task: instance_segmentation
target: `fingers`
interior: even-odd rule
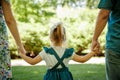
[[[95,42],[92,42],[91,50],[95,50],[93,49],[98,48],[100,47],[98,42],[94,41]]]
[[[95,52],[97,54],[99,54],[101,52],[100,47],[100,45],[98,41],[92,41],[92,43],[91,50]]]
[[[100,53],[100,45],[98,43],[95,48],[97,53]]]

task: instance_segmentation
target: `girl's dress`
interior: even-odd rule
[[[41,52],[40,55],[45,61],[47,65],[48,69],[47,72],[44,77],[44,80],[73,80],[72,74],[71,73],[68,68],[68,63],[69,61],[72,57],[73,52],[74,52],[73,48],[68,49],[62,48],[59,47],[58,49],[54,48],[51,47],[51,48],[44,47],[44,51]]]
[[[12,78],[11,66],[10,59],[10,55],[8,47],[8,38],[6,26],[5,21],[3,17],[3,13],[1,3],[0,6],[0,80],[10,80],[11,76]],[[5,1],[9,3],[9,0],[5,0]]]

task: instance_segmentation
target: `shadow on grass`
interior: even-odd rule
[[[69,68],[73,75],[74,79],[75,80],[97,80],[95,79],[100,80],[105,80],[105,65],[103,64],[73,64],[75,65],[70,65],[70,66]],[[43,80],[44,75],[46,71],[46,67],[44,66],[13,66],[13,80]]]

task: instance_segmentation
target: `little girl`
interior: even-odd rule
[[[67,48],[63,45],[66,45],[64,44],[66,40],[66,34],[65,29],[62,25],[61,23],[58,23],[56,24],[51,28],[50,33],[50,40],[52,45],[50,46],[52,47],[47,48],[49,47],[43,47],[43,49],[35,58],[31,58],[22,53],[20,53],[20,56],[27,62],[32,65],[33,65],[43,60],[45,60],[46,64],[48,69],[47,72],[44,77],[44,80],[73,80],[72,74],[71,73],[68,68],[68,63],[71,59],[77,62],[82,62],[82,63],[87,61],[88,60],[93,56],[96,54],[97,47],[94,51],[92,51],[86,55],[84,56],[80,56],[76,54],[75,53],[73,48]]]

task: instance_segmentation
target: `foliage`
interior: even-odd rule
[[[34,32],[30,31],[29,33],[29,37],[27,36],[23,38],[24,42],[25,49],[26,49],[28,53],[32,53],[32,52],[36,55],[42,50],[42,46],[44,46],[44,44],[41,39],[41,37],[37,35],[37,32]]]
[[[69,43],[69,46],[74,47],[75,48],[76,53],[81,54],[82,51],[86,49],[89,49],[91,44],[92,34],[94,34],[92,33],[92,28],[89,28],[90,26],[87,25],[87,26],[80,26],[80,27],[76,28],[76,30],[74,29],[75,31],[71,31],[71,34],[70,35],[71,35],[71,37],[69,37],[69,41],[68,42]],[[81,27],[85,29],[81,29]],[[73,30],[73,29],[70,29]],[[72,34],[72,35],[71,35]]]
[[[77,7],[86,6],[91,9],[92,8],[96,8],[98,4],[99,0],[79,0],[81,1],[75,0],[11,0],[12,8],[14,12],[14,14],[17,20],[21,21],[22,22],[33,22],[31,23],[37,22],[41,22],[45,20],[50,20],[48,19],[53,17],[51,16],[55,16],[55,12],[59,7],[63,7],[67,6],[71,8]],[[83,2],[87,3],[83,5],[82,4]]]
[[[51,11],[49,11],[48,5],[49,5],[46,0],[45,0],[41,2],[35,2],[35,0],[11,0],[12,6],[12,8],[15,14],[17,20],[21,21],[22,22],[39,22],[43,20],[46,20],[44,19],[50,17],[55,14]],[[48,17],[45,17],[46,16]]]
[[[68,47],[72,47],[76,50],[74,51],[79,54],[85,50],[90,48],[91,42],[93,35],[94,29],[94,25],[97,15],[96,15],[98,10],[92,9],[91,11],[90,9],[76,8],[75,9],[67,7],[65,7],[60,11],[63,13],[57,13],[54,11],[52,12],[57,14],[52,15],[49,18],[47,15],[43,17],[44,19],[42,21],[38,22],[27,22],[29,23],[23,22],[18,22],[19,29],[22,40],[25,45],[25,46],[28,51],[29,52],[33,51],[36,55],[37,54],[41,51],[43,46],[48,46],[50,45],[48,33],[51,25],[52,26],[55,23],[59,21],[63,22],[63,26],[65,26],[67,35],[67,45]],[[10,50],[14,52],[10,52],[13,54],[17,54],[18,53],[13,50],[16,50],[15,44],[13,40],[10,35]],[[105,40],[105,30],[101,35],[100,42],[102,45],[102,50],[104,50]],[[53,10],[53,8],[49,8],[49,10]],[[85,53],[87,53],[86,51]]]
[[[87,4],[88,8],[92,9],[93,8],[97,8],[98,4],[100,0],[87,0]]]

